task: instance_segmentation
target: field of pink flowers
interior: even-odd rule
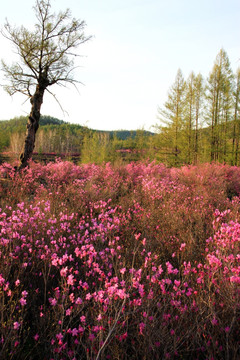
[[[0,252],[0,359],[38,360],[131,359],[200,359],[208,360],[225,359],[240,359],[240,256],[239,251],[240,229],[240,168],[221,165],[209,164],[170,169],[158,164],[135,163],[115,167],[109,164],[98,166],[93,164],[77,166],[69,162],[57,162],[44,165],[34,163],[20,175],[8,163],[0,166]]]

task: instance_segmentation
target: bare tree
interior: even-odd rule
[[[86,25],[84,21],[77,20],[72,17],[69,9],[57,14],[51,12],[51,7],[50,0],[37,0],[33,9],[37,20],[33,31],[29,31],[23,26],[18,28],[12,27],[7,20],[1,32],[3,36],[13,43],[20,59],[20,63],[15,63],[9,66],[2,60],[2,68],[8,85],[4,85],[4,89],[11,95],[19,92],[25,95],[30,99],[31,109],[28,119],[26,135],[24,146],[20,158],[20,169],[24,168],[27,164],[32,155],[35,144],[35,138],[39,125],[41,107],[45,90],[49,92],[54,96],[48,88],[53,85],[66,85],[67,83],[75,85],[79,82],[73,77],[74,63],[74,58],[78,55],[76,51],[79,45],[84,43],[89,40],[92,36],[86,36],[84,30]]]

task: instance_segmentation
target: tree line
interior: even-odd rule
[[[176,166],[186,163],[188,164],[206,161],[226,163],[233,165],[239,165],[239,152],[240,120],[239,116],[240,108],[240,67],[234,74],[231,68],[229,59],[225,50],[221,49],[216,58],[212,69],[206,80],[201,74],[196,75],[193,71],[185,81],[181,69],[178,70],[174,83],[169,89],[168,98],[163,107],[158,107],[158,117],[160,124],[157,128],[159,133],[161,147],[166,149],[168,164]]]

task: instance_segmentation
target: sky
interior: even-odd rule
[[[234,0],[51,0],[52,10],[56,12],[69,8],[76,19],[86,20],[85,34],[93,36],[89,42],[80,46],[78,51],[82,56],[77,59],[76,64],[75,76],[83,85],[78,85],[78,91],[73,87],[64,88],[56,86],[51,88],[61,104],[63,112],[56,101],[49,94],[45,94],[41,114],[50,115],[71,123],[83,125],[93,129],[106,130],[134,130],[138,129],[153,130],[152,126],[158,123],[157,116],[157,106],[163,107],[168,95],[169,89],[174,82],[178,69],[182,70],[185,80],[193,70],[193,73],[201,73],[206,79],[212,69],[215,59],[221,48],[227,52],[233,71],[240,67],[240,0]],[[1,28],[7,18],[10,24],[32,28],[35,22],[33,7],[36,0],[13,0],[1,2],[0,21]],[[6,120],[19,116],[27,116],[30,110],[29,100],[20,94],[11,97],[0,88],[0,120]],[[0,57],[10,64],[14,58],[13,46],[0,35]],[[2,71],[0,73],[0,84],[4,83]]]

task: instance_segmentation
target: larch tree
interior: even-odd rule
[[[193,153],[193,126],[195,98],[195,91],[194,87],[195,73],[191,72],[186,82],[186,97],[185,118],[185,129],[187,144],[187,162],[189,165],[192,161]]]
[[[183,133],[184,118],[185,104],[185,97],[186,83],[183,76],[182,72],[179,68],[175,80],[168,93],[168,100],[164,104],[164,108],[158,108],[158,118],[161,122],[166,124],[166,126],[160,126],[162,133],[166,135],[171,142],[170,147],[172,148],[174,157],[173,165],[176,166],[179,164],[179,155],[183,149],[181,146],[181,137]]]
[[[232,165],[238,165],[239,149],[240,126],[240,68],[238,68],[235,77],[235,84],[233,93],[234,105],[234,117],[233,126],[232,145]]]
[[[194,110],[195,112],[194,119],[195,123],[195,127],[194,132],[195,130],[194,143],[194,163],[198,163],[199,151],[199,130],[201,115],[203,106],[204,92],[205,91],[204,82],[203,76],[199,73],[194,79],[194,85],[195,95],[194,100],[195,106]]]
[[[69,9],[57,14],[51,12],[51,7],[50,0],[36,0],[34,8],[36,19],[35,29],[31,31],[22,26],[18,28],[11,26],[7,20],[1,32],[3,36],[12,42],[16,50],[19,57],[19,61],[9,66],[2,60],[2,69],[8,84],[3,86],[9,94],[22,93],[30,99],[31,109],[28,119],[26,135],[23,149],[20,155],[20,164],[19,169],[26,167],[34,149],[35,143],[35,138],[39,125],[41,107],[45,90],[53,95],[49,88],[53,85],[63,85],[80,83],[73,77],[73,70],[75,69],[74,60],[76,56],[79,56],[77,49],[80,45],[88,41],[92,37],[85,35],[84,31],[86,23],[72,17]]]
[[[207,99],[208,104],[209,114],[211,129],[211,161],[217,161],[221,160],[221,156],[225,156],[224,153],[225,152],[224,147],[226,137],[225,128],[224,122],[228,121],[229,117],[229,113],[231,98],[231,93],[232,71],[230,67],[230,63],[226,52],[222,48],[216,58],[213,68],[207,80],[208,81],[207,88],[208,92]],[[221,145],[223,148],[222,150]]]
[[[204,89],[203,78],[201,74],[195,75],[194,72],[191,72],[186,82],[186,89],[185,112],[185,127],[184,131],[186,134],[186,141],[187,155],[186,159],[188,164],[193,162],[197,164],[199,152],[199,130],[203,101],[204,93]]]

